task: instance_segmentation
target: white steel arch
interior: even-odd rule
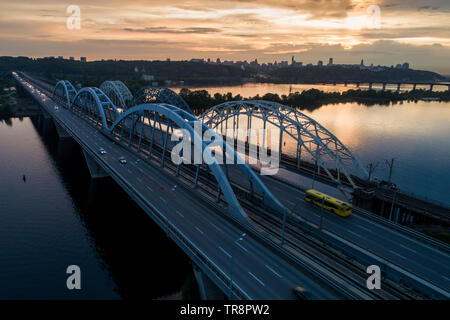
[[[247,116],[251,128],[251,119],[256,118],[261,119],[264,123],[264,129],[267,123],[272,124],[280,129],[280,148],[279,152],[282,153],[282,145],[283,133],[294,139],[297,143],[297,162],[300,161],[301,152],[306,152],[308,157],[317,165],[319,171],[321,167],[335,183],[340,184],[343,173],[354,188],[356,186],[350,174],[362,175],[365,179],[369,175],[358,159],[339,139],[316,121],[297,110],[293,108],[274,102],[259,100],[249,100],[247,101],[233,101],[220,104],[211,108],[199,117],[207,126],[217,130],[219,125],[225,122],[229,119],[243,115]]]

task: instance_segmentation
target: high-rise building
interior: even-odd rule
[[[333,65],[333,58],[331,57],[330,56],[328,65],[331,66]]]
[[[83,62],[87,62],[87,58],[85,57],[80,57],[80,61]]]
[[[321,67],[322,65],[323,67],[323,61],[321,60],[319,60],[317,65]]]
[[[364,66],[364,60],[362,58],[360,65],[360,66]]]

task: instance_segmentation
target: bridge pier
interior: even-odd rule
[[[413,90],[417,90],[416,89],[417,84],[415,82],[413,85]],[[450,90],[450,87],[449,88]]]
[[[383,83],[382,86],[382,90],[385,91],[386,89],[386,83]]]
[[[195,265],[193,265],[193,269],[195,277],[196,278],[200,294],[201,299],[204,300],[224,300],[226,297],[223,293],[205,274]]]
[[[371,81],[369,84],[369,90],[372,90],[372,86],[373,84]]]
[[[83,149],[83,153],[85,157],[88,167],[92,179],[94,179],[107,177],[109,176],[107,172],[97,163],[95,159],[94,159],[84,150]]]
[[[56,128],[56,130],[60,139],[68,138],[72,138],[71,137],[64,128],[63,128],[55,121],[53,121]]]
[[[428,90],[432,91],[434,86],[434,84],[430,84],[430,89]]]
[[[401,83],[398,83],[397,86],[397,92],[399,92],[401,87]]]

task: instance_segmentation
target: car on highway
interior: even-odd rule
[[[103,155],[107,153],[106,152],[103,148],[100,148],[99,151],[99,153]]]
[[[122,164],[126,164],[127,163],[127,159],[126,161],[125,156],[124,158],[123,156],[119,158],[119,162]]]
[[[298,286],[293,289],[293,290],[297,297],[301,300],[312,300],[314,299],[310,293],[304,288],[300,286]]]

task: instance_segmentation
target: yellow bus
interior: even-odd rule
[[[313,189],[306,190],[305,200],[314,204],[322,208],[322,200],[323,202],[323,207],[327,210],[333,212],[338,215],[343,217],[350,216],[352,209],[352,205],[350,204],[332,197]]]

